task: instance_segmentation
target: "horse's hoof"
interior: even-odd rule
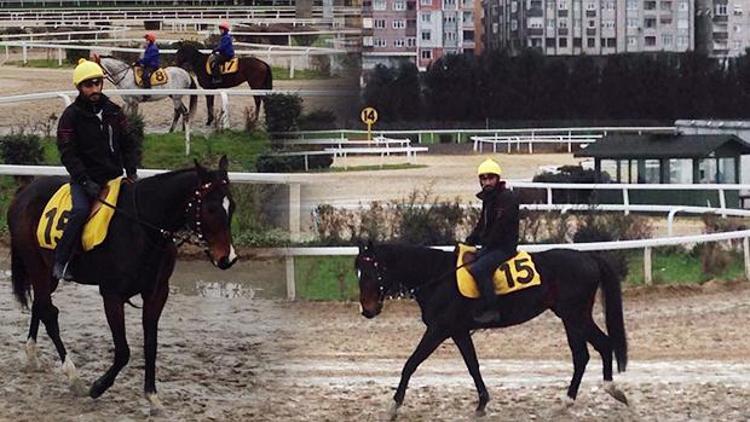
[[[605,381],[603,384],[604,390],[611,396],[623,404],[628,405],[628,401],[626,395],[619,389],[615,386],[614,382],[610,381]]]
[[[150,410],[149,412],[151,417],[156,417],[164,415],[164,407],[156,393],[148,394],[147,393],[146,397],[150,404]]]
[[[85,383],[80,379],[75,379],[70,383],[69,388],[74,395],[78,397],[86,397],[89,392],[87,391]]]
[[[391,405],[388,412],[388,420],[393,421],[397,420],[398,412],[398,408],[401,406],[396,402],[394,401]]]
[[[89,396],[94,399],[98,398],[99,397],[107,390],[109,386],[107,386],[100,380],[98,380],[94,382],[89,390]]]
[[[159,406],[153,406],[153,404],[150,408],[149,412],[149,416],[152,417],[160,417],[165,415],[165,411],[163,407]]]
[[[482,418],[486,416],[486,410],[484,409],[477,409],[474,414],[475,418]]]

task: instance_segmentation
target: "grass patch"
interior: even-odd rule
[[[354,258],[350,256],[340,256],[336,257],[301,257],[295,258],[295,270],[296,290],[298,297],[309,300],[355,300],[358,296],[358,290],[357,279],[353,264]]]
[[[257,157],[270,146],[265,133],[259,132],[249,133],[229,130],[207,135],[192,135],[191,140],[191,152],[190,156],[185,156],[184,133],[146,134],[143,145],[143,168],[158,168],[175,169],[193,166],[193,159],[198,159],[201,163],[214,165],[222,154],[226,154],[230,160],[230,171],[254,171]],[[54,139],[48,138],[43,141],[44,159],[46,165],[60,165],[59,154]]]
[[[744,264],[740,253],[732,252],[726,252],[733,256],[727,268],[719,274],[713,275],[704,273],[701,267],[700,254],[688,252],[660,251],[656,248],[652,253],[652,277],[654,284],[693,284],[705,282],[711,279],[730,280],[744,277]],[[644,285],[643,262],[643,250],[628,252],[628,261],[629,273],[625,283],[633,285]]]
[[[13,61],[9,61],[5,63],[5,65],[16,66],[20,67],[43,68],[61,69],[66,68],[73,69],[74,65],[64,60],[63,61],[62,65],[59,65],[57,59],[29,59],[25,65],[22,60]]]

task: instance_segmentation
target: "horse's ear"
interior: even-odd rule
[[[209,177],[207,169],[200,164],[197,159],[194,159],[195,168],[201,180],[204,181],[208,180]]]
[[[226,155],[222,155],[221,159],[219,161],[219,170],[226,172],[228,168],[228,159]]]
[[[374,249],[374,244],[372,240],[370,239],[369,239],[366,246],[367,249],[370,250]]]
[[[91,61],[93,61],[97,63],[100,63],[100,56],[99,54],[95,52],[91,52],[89,57]]]

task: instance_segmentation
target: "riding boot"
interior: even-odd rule
[[[62,279],[68,281],[72,280],[73,276],[70,269],[71,258],[77,245],[80,245],[80,237],[87,218],[85,214],[81,217],[75,215],[71,213],[69,220],[63,232],[62,237],[58,243],[55,252],[53,272],[54,279]]]
[[[221,69],[220,71],[221,64],[217,61],[219,60],[214,60],[211,67],[212,67],[212,82],[213,84],[217,84],[221,83],[222,79],[221,78]]]
[[[480,296],[481,304],[474,318],[475,321],[483,324],[492,322],[498,320],[500,316],[500,312],[496,308],[496,296],[494,282],[491,275],[488,277],[480,277],[476,280],[480,291]]]

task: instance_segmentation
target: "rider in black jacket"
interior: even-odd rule
[[[476,322],[487,323],[496,320],[500,316],[498,310],[494,306],[496,297],[493,279],[493,275],[499,265],[511,258],[517,253],[519,230],[519,202],[517,196],[510,190],[505,187],[505,182],[500,180],[501,174],[500,166],[493,160],[487,159],[478,167],[478,175],[482,191],[477,194],[478,198],[482,200],[482,211],[478,223],[466,240],[466,244],[482,246],[477,258],[467,269],[474,277],[478,283],[482,302],[481,311],[475,318]]]
[[[73,205],[63,235],[56,248],[53,278],[71,280],[68,264],[75,247],[80,244],[80,236],[89,213],[92,201],[97,197],[102,186],[110,180],[121,176],[124,168],[129,179],[133,182],[137,177],[137,148],[129,133],[127,119],[120,108],[101,93],[104,76],[101,68],[96,63],[81,59],[74,71],[73,83],[77,87],[79,94],[75,101],[64,110],[59,122],[57,132],[57,144],[63,164],[71,177],[71,193]]]

